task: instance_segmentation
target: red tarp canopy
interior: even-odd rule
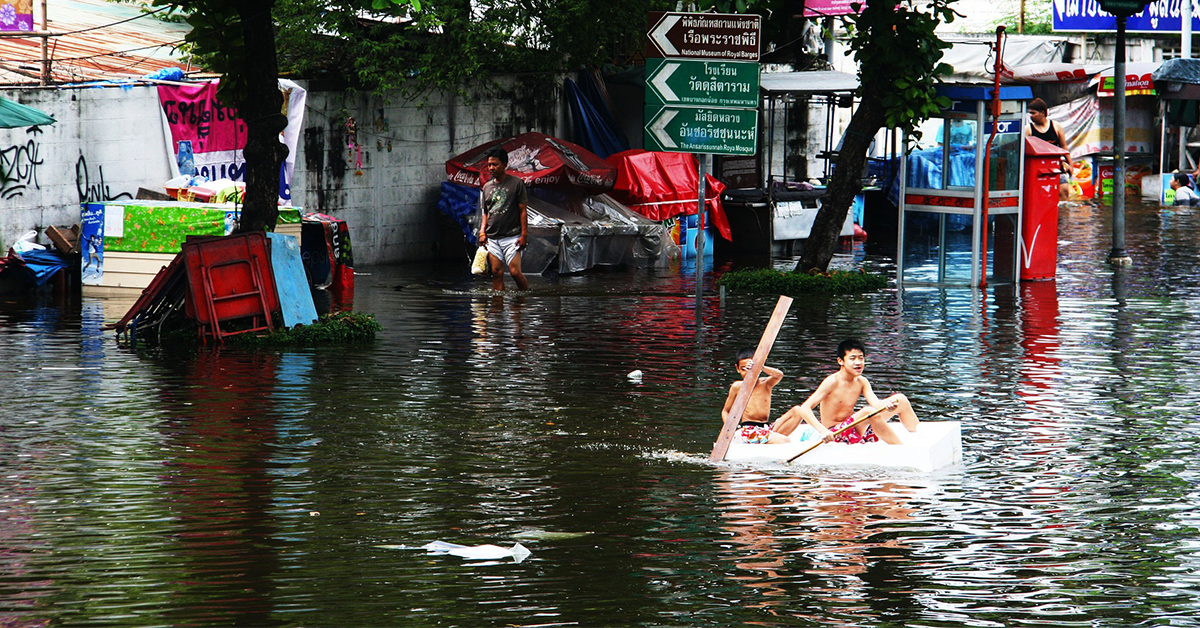
[[[656,152],[634,149],[610,155],[607,161],[617,169],[617,179],[610,196],[640,214],[658,222],[682,215],[695,215],[698,208],[698,163],[692,153]],[[706,207],[715,227],[726,240],[732,240],[730,227],[724,212],[720,197],[726,186],[706,173]]]
[[[530,132],[483,144],[452,158],[446,162],[447,179],[451,182],[479,187],[486,181],[484,152],[495,145],[507,150],[509,156],[507,173],[523,179],[528,186],[578,187],[591,192],[603,192],[612,187],[616,178],[616,170],[607,162],[579,145],[536,132]]]

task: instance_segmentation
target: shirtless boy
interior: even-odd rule
[[[839,370],[825,378],[818,388],[802,405],[793,407],[774,425],[777,432],[790,435],[802,421],[811,425],[825,442],[855,443],[883,441],[889,444],[902,444],[899,437],[888,423],[889,417],[898,416],[902,425],[910,432],[917,431],[918,419],[908,399],[902,394],[895,394],[884,400],[878,399],[866,378],[862,375],[865,365],[865,351],[862,343],[854,339],[846,339],[837,348]],[[881,407],[886,409],[854,428],[835,436],[832,432],[870,414]],[[860,396],[866,400],[867,405],[856,413],[854,408]],[[814,406],[820,406],[820,421],[813,413]]]
[[[772,430],[770,426],[770,415],[772,388],[783,379],[783,372],[770,366],[763,365],[761,372],[765,377],[761,376],[754,387],[743,413],[735,436],[743,442],[776,444],[789,442],[789,438]],[[736,356],[735,369],[742,378],[734,382],[731,386],[721,414],[723,422],[727,419],[736,398],[743,385],[744,376],[752,369],[754,348],[742,348]]]

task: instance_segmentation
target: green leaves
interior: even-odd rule
[[[871,0],[858,15],[845,17],[850,34],[849,46],[859,66],[860,83],[864,92],[869,89],[880,91],[887,126],[915,133],[919,124],[949,104],[948,100],[936,95],[936,85],[954,69],[941,61],[942,53],[951,45],[937,37],[936,28],[943,22],[951,22],[957,14],[950,6],[955,0],[934,0],[927,4],[918,5],[914,0]]]
[[[833,294],[852,294],[876,291],[887,287],[889,280],[885,276],[858,271],[804,272],[786,272],[761,268],[737,270],[725,273],[716,283],[732,291],[790,295]]]

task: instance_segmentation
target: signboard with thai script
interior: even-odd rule
[[[647,150],[733,155],[755,155],[758,126],[758,111],[753,109],[735,109],[646,106],[645,117],[648,121],[645,127],[644,142]]]
[[[33,21],[32,0],[0,0],[0,31],[33,31]]]
[[[851,4],[859,4],[859,10],[866,6],[865,0],[805,0],[804,5],[803,16],[807,18],[830,17],[856,14],[860,11],[855,11]]]
[[[1057,32],[1077,32],[1116,31],[1116,17],[1103,9],[1097,0],[1052,0],[1052,20],[1053,30]],[[1179,33],[1182,29],[1181,0],[1173,0],[1169,2],[1153,2],[1143,10],[1126,18],[1126,32],[1167,33]],[[1194,8],[1192,31],[1200,31],[1200,11]]]
[[[158,85],[159,99],[171,137],[180,174],[194,174],[213,180],[221,179],[244,180],[245,162],[243,151],[247,137],[246,125],[240,118],[236,109],[225,105],[217,98],[217,81],[184,85]],[[291,203],[290,186],[306,102],[306,90],[289,80],[279,79],[280,89],[284,96],[284,107],[288,122],[282,137],[289,150],[289,155],[281,165],[280,196],[285,205]]]
[[[670,57],[721,60],[722,59],[758,62],[761,27],[761,16],[750,14],[650,12],[646,56],[656,58]]]
[[[753,62],[709,61],[678,59],[646,59],[646,104],[678,104],[687,105],[754,108],[758,106],[759,90],[759,64]]]

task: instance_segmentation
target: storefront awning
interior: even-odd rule
[[[850,93],[858,89],[859,83],[855,75],[837,71],[805,71],[801,72],[783,72],[761,73],[760,78],[760,88],[766,95],[773,96],[791,94],[821,94]]]
[[[0,97],[0,128],[18,128],[39,125],[52,124],[56,122],[53,117],[37,109]]]

